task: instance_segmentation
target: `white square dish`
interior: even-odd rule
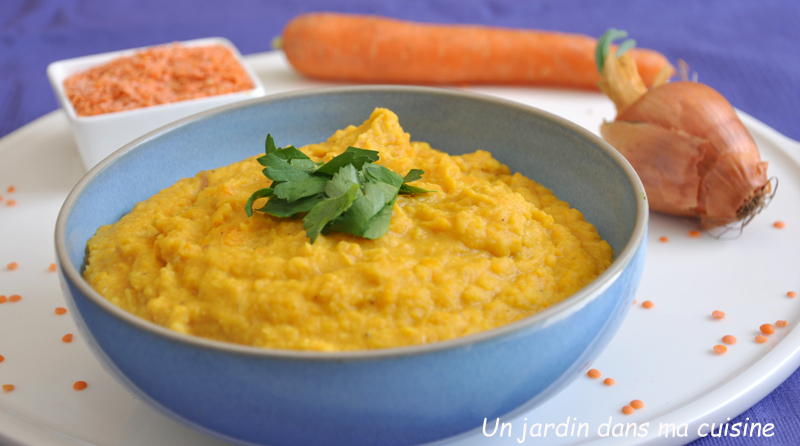
[[[188,47],[197,46],[219,45],[229,48],[253,82],[254,88],[250,90],[187,100],[110,113],[88,116],[79,116],[65,91],[64,81],[72,75],[109,62],[159,45],[105,53],[63,60],[51,63],[46,70],[55,94],[67,117],[83,163],[87,170],[109,155],[129,142],[159,127],[182,118],[213,108],[233,103],[241,100],[264,96],[265,90],[259,79],[232,43],[225,38],[204,38],[175,43]]]

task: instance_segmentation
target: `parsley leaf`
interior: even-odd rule
[[[257,199],[271,196],[273,192],[273,188],[266,188],[258,190],[251,195],[246,203],[245,208],[248,217],[252,216],[253,210],[252,208],[253,204]]]
[[[359,185],[355,183],[351,183],[351,187],[343,194],[323,200],[316,204],[308,213],[304,218],[304,229],[306,229],[306,235],[310,238],[312,245],[321,231],[322,232],[326,225],[332,221],[348,209],[356,199],[357,195],[361,192]]]
[[[299,199],[318,194],[325,191],[328,180],[322,177],[309,175],[308,177],[297,181],[282,182],[274,187],[274,195],[279,198],[284,199],[291,203]]]
[[[366,228],[362,235],[364,238],[371,239],[376,239],[388,232],[393,208],[396,198],[385,204],[383,208],[368,221]]]
[[[275,197],[270,198],[264,207],[257,210],[277,217],[287,218],[285,217],[296,217],[298,213],[308,212],[318,203],[327,198],[323,194],[319,194],[299,199],[291,203],[288,200]]]
[[[424,172],[414,168],[404,177],[383,166],[374,163],[379,160],[378,152],[349,146],[344,152],[325,163],[312,161],[306,154],[292,146],[278,148],[269,133],[265,142],[265,154],[256,160],[265,167],[262,171],[272,182],[271,187],[258,190],[250,196],[245,206],[246,215],[252,216],[254,202],[261,198],[268,198],[266,204],[257,211],[281,218],[290,217],[297,218],[299,214],[303,214],[304,229],[312,244],[320,234],[327,234],[331,231],[342,232],[374,240],[388,232],[394,204],[398,195],[433,192],[406,184],[420,179]]]
[[[408,174],[404,177],[403,178],[403,182],[406,183],[416,181],[420,179],[424,173],[425,172],[419,169],[411,169]]]

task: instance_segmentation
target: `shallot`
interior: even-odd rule
[[[598,40],[596,60],[601,79],[600,88],[616,104],[617,116],[613,122],[605,122],[600,128],[602,137],[626,157],[642,180],[651,210],[669,214],[698,218],[705,229],[736,223],[744,225],[765,207],[774,192],[772,182],[767,176],[767,162],[762,160],[756,143],[737,115],[732,105],[719,93],[709,86],[690,80],[668,82],[667,75],[650,88],[645,87],[633,61],[625,51],[636,45],[632,39],[625,40],[613,52],[611,44],[615,39],[627,37],[627,32],[610,29]]]

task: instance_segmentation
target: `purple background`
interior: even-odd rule
[[[0,0],[0,137],[7,134],[58,108],[44,71],[50,62],[85,55],[181,40],[215,36],[228,37],[245,55],[269,50],[270,40],[279,34],[288,20],[299,13],[322,10],[376,14],[411,20],[447,23],[470,23],[582,33],[597,36],[610,27],[628,30],[641,46],[661,51],[673,62],[683,58],[700,81],[717,89],[736,107],[795,140],[800,140],[800,1],[796,0],[632,0],[618,1],[596,0],[466,0],[406,1],[356,0],[329,2],[319,0],[273,1],[263,0]],[[707,438],[691,444],[695,446],[724,445],[800,445],[800,372],[795,372],[783,385],[738,418],[776,425],[771,439]]]

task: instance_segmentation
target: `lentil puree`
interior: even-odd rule
[[[613,260],[613,251],[581,213],[555,197],[551,191],[496,161],[486,150],[453,157],[422,142],[412,142],[392,111],[377,108],[364,124],[339,130],[328,141],[300,148],[313,159],[327,161],[350,146],[379,151],[381,164],[404,176],[413,167],[426,172],[414,185],[437,192],[397,197],[388,233],[374,241],[332,231],[310,244],[301,219],[279,218],[259,213],[248,218],[243,207],[252,192],[270,185],[255,157],[185,179],[138,204],[117,223],[101,227],[89,242],[85,279],[102,295],[127,311],[178,332],[229,342],[270,348],[335,351],[397,347],[441,341],[497,327],[527,317],[573,294],[603,272]]]

